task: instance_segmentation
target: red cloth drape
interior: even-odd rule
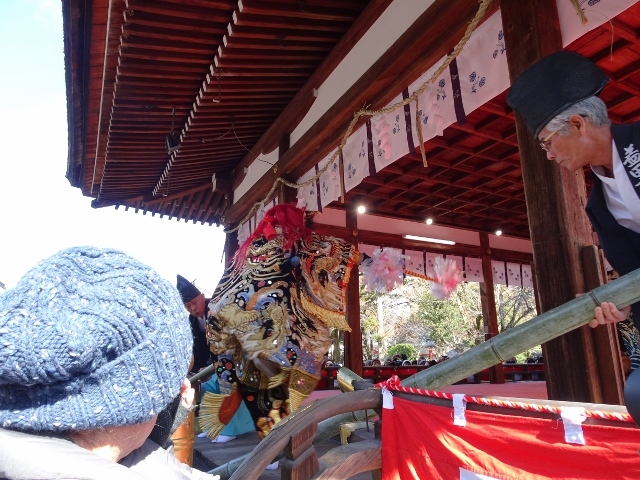
[[[454,426],[451,408],[422,404],[394,397],[394,409],[383,409],[382,446],[382,480],[435,479],[516,479],[520,480],[547,479],[640,479],[640,429],[629,428],[628,424],[617,426],[583,425],[586,446],[565,443],[563,424],[561,420],[466,411],[466,427]]]

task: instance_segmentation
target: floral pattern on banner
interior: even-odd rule
[[[465,280],[468,282],[484,282],[484,279],[482,265],[482,259],[478,258],[472,258],[466,257],[464,262],[465,264]]]
[[[381,115],[372,118],[372,131],[374,154],[374,160],[376,171],[379,171],[409,153],[407,138],[407,129],[403,107],[395,110],[385,115]],[[393,100],[389,105],[402,101],[401,95]]]
[[[436,258],[444,259],[443,255],[432,253],[426,252],[426,260],[425,267],[426,275],[432,277],[436,278],[435,264]]]
[[[498,10],[497,12],[475,30],[457,59],[458,70],[460,77],[460,81],[463,107],[467,115],[508,88],[510,84],[501,14]]]
[[[369,175],[368,158],[368,152],[366,126],[364,124],[348,138],[343,151],[343,159],[345,192],[349,191],[361,183],[363,179]]]
[[[406,270],[424,275],[425,273],[425,268],[424,255],[422,251],[405,250],[405,266]]]
[[[328,206],[332,202],[339,199],[341,194],[340,189],[339,166],[339,160],[337,157],[331,166],[319,177],[321,206]],[[319,163],[319,169],[322,169],[330,159],[332,152],[328,156]]]
[[[522,287],[521,264],[508,262],[506,266],[508,285],[513,286]]]
[[[586,24],[582,24],[580,19],[571,1],[565,0],[557,0],[557,6],[563,46],[565,47],[578,38],[608,21],[637,2],[637,0],[579,0],[579,4],[588,20]]]
[[[315,181],[306,186],[298,188],[297,197],[297,208],[304,208],[308,211],[319,211],[317,185]],[[303,183],[312,178],[316,175],[315,168],[313,168],[297,180],[298,185],[299,184]]]
[[[534,287],[531,265],[523,264],[522,267],[522,285],[523,287],[532,288]]]
[[[507,280],[506,273],[505,262],[501,261],[493,260],[491,262],[492,266],[493,278],[494,285],[495,284],[507,285]]]
[[[451,80],[449,69],[445,69],[441,75],[432,83],[428,85],[424,92],[418,98],[420,123],[422,130],[423,140],[426,141],[438,135],[442,135],[444,129],[456,121]],[[412,93],[431,77],[445,58],[444,56],[431,68],[409,87],[409,93]],[[411,110],[412,120],[415,124],[415,102],[411,102]],[[412,131],[415,145],[419,145],[417,133],[414,127]]]

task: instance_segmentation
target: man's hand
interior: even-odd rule
[[[195,390],[191,386],[189,379],[185,379],[182,383],[180,389],[181,403],[185,408],[190,409],[193,404],[195,396]]]
[[[600,306],[595,307],[594,312],[595,318],[590,321],[588,325],[593,328],[599,325],[618,322],[626,319],[631,311],[631,306],[622,307],[620,310],[612,303],[608,302],[602,302]]]

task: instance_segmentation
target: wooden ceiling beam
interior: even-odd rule
[[[233,13],[234,30],[238,27],[250,27],[262,30],[268,29],[278,30],[283,32],[290,31],[292,23],[290,18],[277,15],[258,15],[245,12],[247,11],[240,12],[237,11]],[[297,18],[294,24],[296,30],[302,30],[337,33],[341,34],[348,29],[349,25],[354,19],[347,21],[329,20],[324,20]]]
[[[327,40],[304,41],[300,40],[294,42],[283,39],[285,38],[267,39],[261,39],[257,41],[251,38],[233,37],[225,35],[223,41],[224,52],[231,50],[242,49],[261,50],[284,49],[288,51],[331,51],[334,47],[334,43]]]
[[[249,14],[265,16],[276,16],[281,18],[317,20],[344,22],[352,23],[358,16],[361,8],[341,9],[337,6],[327,8],[323,6],[297,5],[275,2],[271,2],[267,3],[261,0],[238,0],[238,6],[239,12],[243,14]]]
[[[202,21],[205,19],[210,22],[224,22],[228,20],[227,16],[221,13],[225,10],[229,10],[229,5],[223,5],[221,1],[217,5],[213,1],[208,8],[200,7],[196,7],[186,4],[172,4],[158,0],[124,0],[127,8],[132,16],[136,16],[141,13],[146,14],[154,14],[160,17],[166,17],[170,24],[171,20],[180,19]]]
[[[283,42],[310,41],[325,42],[327,41],[338,42],[341,36],[341,32],[336,32],[332,31],[328,32],[311,30],[312,34],[304,30],[283,28],[282,29],[274,28],[269,29],[248,27],[241,25],[235,25],[229,24],[227,30],[230,37],[238,37],[248,39],[282,40]]]
[[[202,20],[189,20],[177,18],[173,19],[165,16],[148,14],[141,13],[137,15],[131,15],[129,11],[124,10],[124,22],[125,30],[130,25],[136,25],[141,29],[146,28],[158,30],[168,29],[175,31],[191,32],[206,33],[217,36],[223,35],[226,26],[225,23],[231,20],[231,11],[225,20],[218,23]]]

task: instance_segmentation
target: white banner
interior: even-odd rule
[[[339,166],[339,159],[337,156],[334,161],[324,173],[319,177],[320,190],[321,206],[326,206],[332,202],[339,199],[341,193],[340,189]],[[329,161],[334,152],[331,152],[328,156],[319,163],[319,169],[321,170]]]
[[[385,115],[380,115],[371,119],[372,129],[372,137],[374,149],[374,159],[376,171],[379,171],[409,153],[407,139],[406,124],[403,106]],[[402,101],[402,95],[401,95],[393,100],[389,105]]]
[[[530,288],[534,288],[533,278],[532,274],[531,265],[522,264],[522,286],[525,287]]]
[[[508,262],[506,267],[507,273],[507,280],[509,286],[513,286],[522,287],[521,268],[521,264]]]
[[[507,284],[506,275],[505,262],[501,261],[491,260],[492,265],[493,279],[494,284],[500,284],[505,285]]]
[[[453,98],[453,93],[451,83],[451,76],[447,67],[435,81],[428,85],[425,91],[418,97],[423,137],[425,142],[437,135],[442,135],[444,129],[456,121]],[[416,90],[426,81],[431,77],[446,57],[444,57],[426,72],[415,82],[409,88],[410,94]],[[419,145],[417,133],[413,127],[414,145]],[[412,118],[415,118],[415,103],[412,103]]]
[[[580,7],[583,11],[588,21],[582,25],[580,18],[571,1],[567,0],[557,0],[557,7],[562,38],[564,48],[575,40],[613,18],[637,2],[637,0],[578,0]]]
[[[482,259],[478,258],[465,257],[465,277],[466,281],[471,282],[484,282],[484,279],[482,267]]]
[[[439,254],[431,253],[427,252],[426,255],[425,271],[427,276],[435,277],[436,275],[434,268],[435,264],[435,259],[439,257],[439,258],[443,258],[443,256]]]
[[[297,199],[297,206],[300,208],[306,208],[307,211],[320,211],[320,206],[318,203],[318,197],[317,182],[313,181],[308,185],[304,187],[298,188]],[[303,183],[315,176],[316,172],[314,168],[298,179],[296,183],[299,184]]]
[[[424,253],[421,251],[405,250],[405,268],[410,271],[425,275],[425,270]]]
[[[348,138],[343,151],[344,180],[345,184],[345,192],[349,191],[361,183],[363,179],[369,176],[367,141],[366,125],[363,125]]]
[[[467,115],[508,88],[510,84],[501,14],[498,10],[494,15],[476,29],[463,49],[457,59],[463,106]]]

